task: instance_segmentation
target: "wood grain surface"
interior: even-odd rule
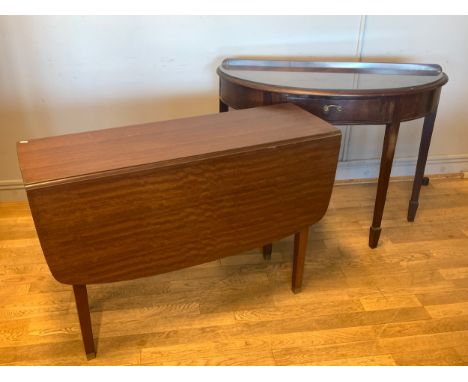
[[[319,120],[292,104],[264,108],[223,114],[227,127],[225,140],[238,133],[237,145],[249,141],[256,145],[245,151],[215,151],[219,155],[213,156],[211,150],[221,149],[215,144],[211,145],[211,125],[205,129],[200,124],[195,141],[201,142],[205,152],[202,159],[190,157],[183,163],[174,163],[160,167],[131,169],[117,174],[107,171],[100,177],[70,178],[63,182],[52,182],[37,188],[34,184],[26,191],[43,251],[52,273],[58,281],[68,284],[89,284],[128,280],[172,271],[236,254],[295,233],[319,220],[327,209],[335,175],[341,136],[339,130]],[[266,139],[259,136],[267,134],[264,115],[279,116],[279,126],[292,131],[284,133],[273,120],[269,121],[272,133]],[[229,127],[233,120],[240,124],[239,115],[243,116],[243,124],[237,133]],[[168,135],[166,141],[173,141],[188,129],[180,128],[176,135]],[[30,164],[31,159],[25,151],[18,153],[23,163]],[[123,132],[117,128],[114,133],[121,145],[125,141]],[[121,161],[118,151],[113,148],[109,157]],[[41,151],[55,155],[53,150],[48,146]],[[194,129],[193,120],[186,120],[189,128]],[[266,145],[259,145],[259,141],[271,141]],[[138,153],[141,148],[134,146],[134,151]],[[214,124],[222,131],[223,126]]]
[[[0,364],[7,365],[280,365],[291,364],[324,365],[468,365],[468,180],[432,178],[420,199],[421,208],[416,223],[408,224],[405,219],[412,184],[408,181],[391,182],[388,191],[389,206],[383,219],[387,230],[378,248],[371,250],[367,245],[368,222],[372,214],[375,184],[351,184],[335,186],[328,212],[321,221],[310,229],[302,293],[295,295],[290,290],[293,236],[274,243],[271,263],[264,260],[259,249],[197,266],[149,278],[88,287],[93,328],[96,332],[98,357],[88,362],[83,355],[83,348],[72,288],[54,281],[44,260],[27,202],[0,204]]]
[[[254,150],[264,147],[271,147],[278,143],[282,144],[337,134],[337,129],[291,103],[272,106],[240,111],[224,115],[216,114],[107,129],[30,140],[17,144],[19,163],[26,188],[36,188],[41,183],[55,181],[59,183],[69,182],[75,177],[96,178],[111,173],[137,171],[143,168],[153,168],[178,163],[192,162],[197,159],[205,159]]]
[[[43,251],[54,277],[61,282],[71,284],[85,284],[123,280],[163,273],[236,254],[292,234],[318,221],[327,209],[334,178],[341,136],[337,135],[325,140],[321,139],[301,144],[295,144],[197,163],[140,172],[28,190],[28,197]]]

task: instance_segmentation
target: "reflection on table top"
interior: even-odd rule
[[[309,90],[364,90],[413,88],[432,84],[447,77],[440,66],[427,64],[366,63],[360,62],[324,62],[302,61],[225,59],[219,69],[219,73],[243,81],[273,86]]]

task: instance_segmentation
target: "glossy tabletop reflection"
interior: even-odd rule
[[[386,91],[406,89],[410,90],[437,83],[444,80],[446,76],[439,65],[425,64],[370,63],[360,62],[321,62],[305,61],[226,59],[218,69],[218,73],[242,82],[286,89],[294,89],[310,91],[334,91],[345,92],[349,91],[366,93],[378,90]]]

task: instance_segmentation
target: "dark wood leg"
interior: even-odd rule
[[[262,247],[263,258],[266,260],[271,260],[272,248],[272,244],[267,244]]]
[[[219,100],[219,111],[220,113],[224,112],[228,112],[229,108],[230,107],[226,104],[220,99]]]
[[[379,177],[372,224],[370,228],[369,239],[369,246],[373,248],[377,247],[381,231],[381,222],[383,214],[386,198],[389,181],[397,140],[400,123],[399,121],[386,125],[386,129],[381,160]]]
[[[415,218],[416,213],[419,203],[419,197],[421,185],[426,185],[429,183],[429,179],[424,177],[424,172],[431,140],[437,110],[425,116],[421,139],[418,158],[411,197],[409,204],[407,218],[408,222],[413,222]]]
[[[82,337],[86,354],[88,359],[96,358],[96,354],[93,336],[91,320],[88,302],[87,290],[86,285],[73,285],[74,294],[80,325]]]
[[[292,289],[293,293],[300,293],[302,286],[303,272],[306,253],[309,227],[307,227],[295,234],[294,241],[294,256],[293,260],[292,283]]]

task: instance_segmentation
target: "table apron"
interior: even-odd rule
[[[221,79],[220,84],[220,99],[234,109],[242,109],[286,102],[294,103],[315,115],[331,123],[339,125],[348,124],[386,124],[392,122],[395,117],[395,105],[400,102],[399,121],[407,121],[423,117],[437,109],[441,87],[417,93],[387,96],[361,96],[357,97],[339,96],[334,97],[326,96],[272,92],[247,87]]]

